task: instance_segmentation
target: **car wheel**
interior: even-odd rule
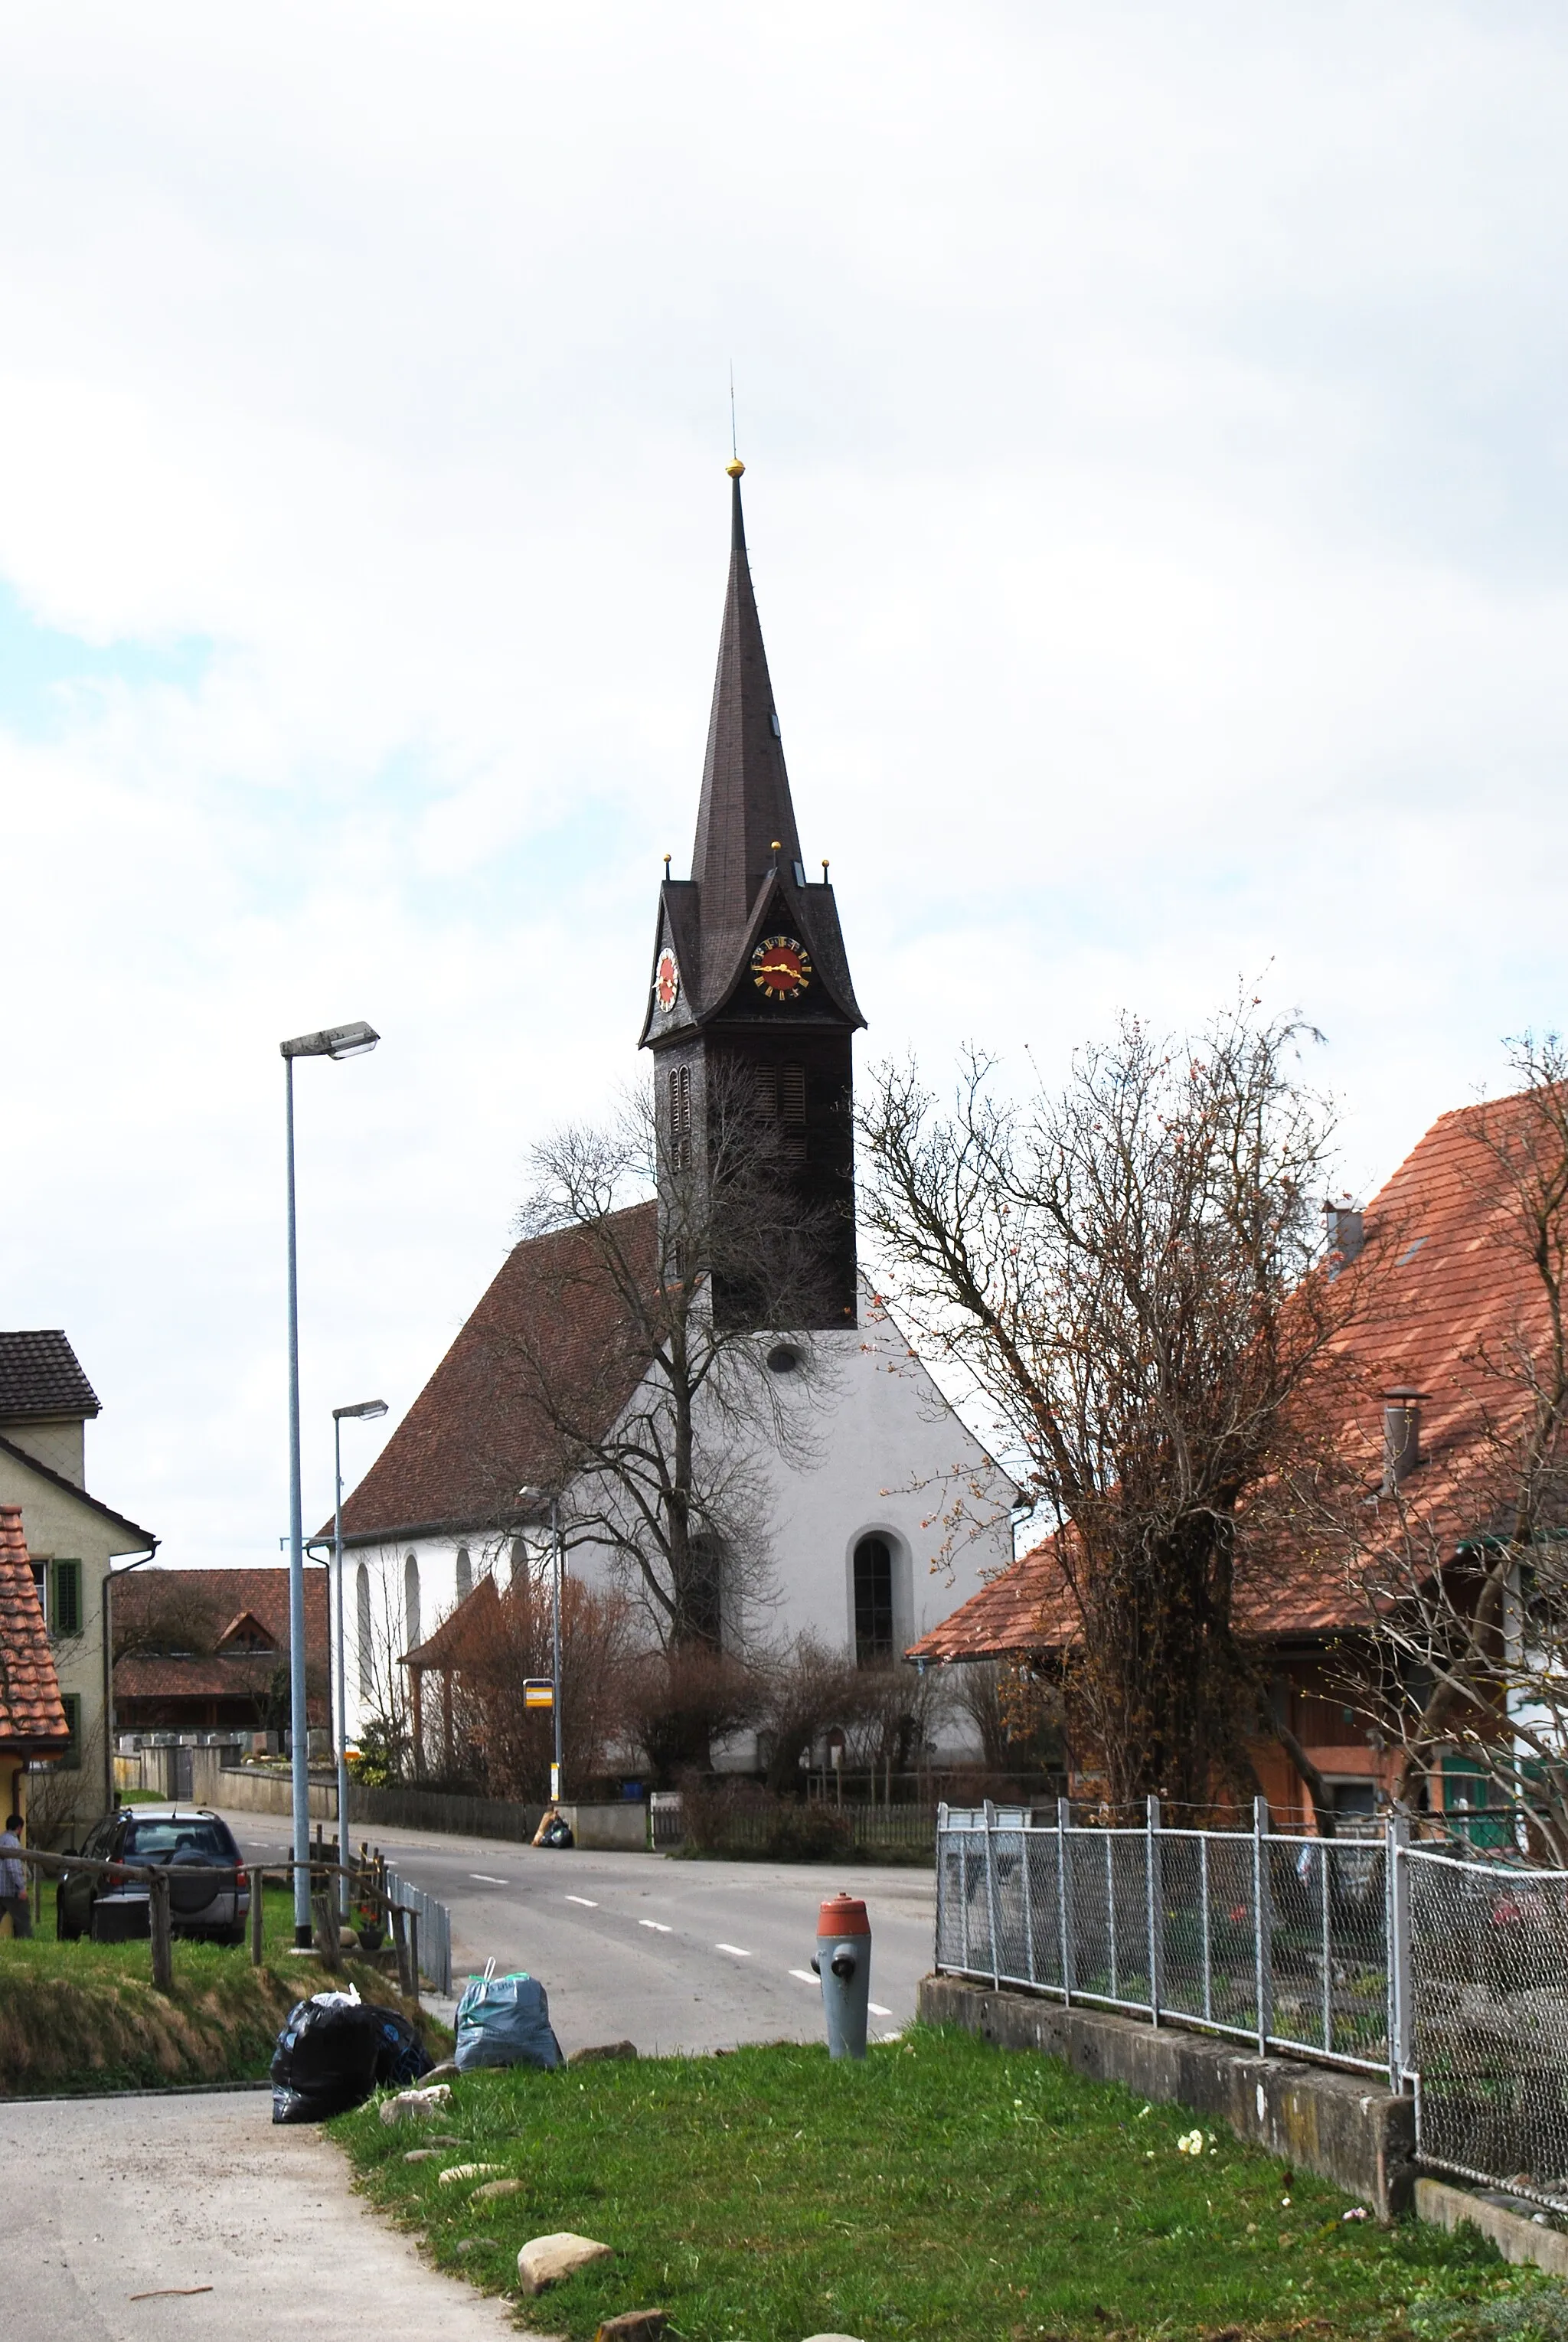
[[[216,1930],[213,1939],[222,1947],[231,1948],[240,1947],[245,1942],[247,1930],[244,1924]]]
[[[61,1901],[56,1902],[56,1939],[62,1941],[79,1941],[82,1934],[80,1924],[72,1924]]]

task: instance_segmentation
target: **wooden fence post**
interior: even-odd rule
[[[253,1868],[251,1872],[251,1898],[249,1917],[250,1956],[253,1967],[262,1967],[265,1927],[265,1874]]]
[[[152,1979],[155,1988],[170,1995],[174,1988],[174,1976],[169,1881],[165,1869],[154,1869],[149,1885],[149,1926],[151,1950]]]

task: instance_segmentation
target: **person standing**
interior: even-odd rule
[[[25,1866],[15,1857],[20,1851],[24,1825],[22,1816],[13,1813],[7,1817],[5,1831],[0,1833],[0,1915],[10,1916],[14,1937],[29,1938],[33,1931]]]

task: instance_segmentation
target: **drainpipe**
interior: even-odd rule
[[[105,1759],[106,1810],[113,1811],[115,1802],[114,1763],[116,1738],[113,1691],[112,1586],[117,1578],[146,1565],[154,1558],[161,1542],[154,1538],[147,1551],[117,1570],[108,1569],[102,1583],[101,1606],[102,1659],[104,1680]]]

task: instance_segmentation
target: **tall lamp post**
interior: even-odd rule
[[[334,1725],[336,1754],[339,1885],[339,1908],[345,1917],[349,1907],[347,1870],[349,1866],[348,1797],[349,1786],[346,1753],[345,1617],[344,1604],[344,1551],[342,1527],[343,1477],[341,1457],[341,1426],[344,1419],[370,1420],[386,1416],[387,1402],[374,1399],[334,1409],[335,1469],[334,1556],[333,1603],[335,1626],[334,1650]]]
[[[324,1056],[341,1059],[369,1053],[381,1037],[367,1023],[360,1021],[285,1040],[279,1045],[285,1069],[286,1187],[290,1478],[290,1647],[295,1937],[296,1948],[308,1949],[311,1943],[308,1791],[308,1734],[298,1344],[298,1314],[293,1069],[296,1056]]]

